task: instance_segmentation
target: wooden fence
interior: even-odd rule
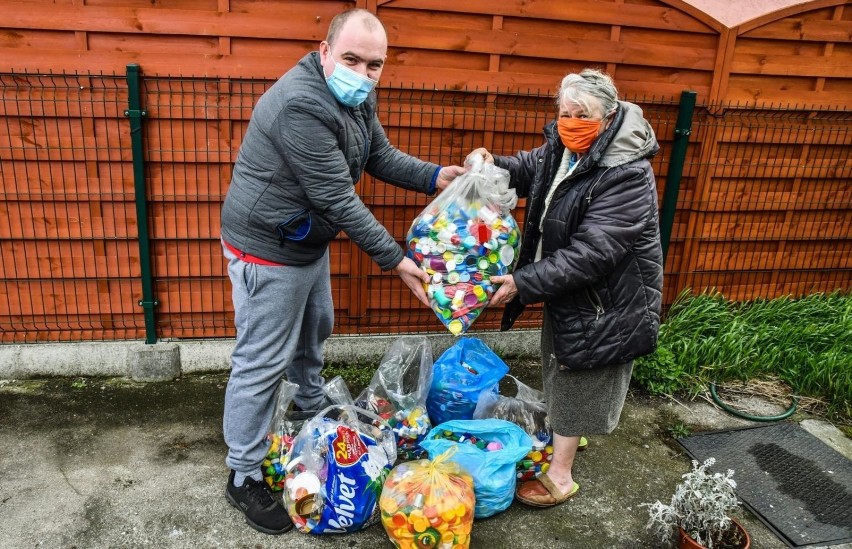
[[[457,163],[474,147],[484,145],[501,154],[538,145],[541,127],[552,115],[551,93],[563,73],[589,66],[602,67],[614,76],[622,94],[643,106],[663,147],[654,164],[661,196],[666,186],[678,97],[684,89],[696,90],[698,99],[666,267],[665,300],[668,305],[682,288],[716,288],[735,300],[852,288],[852,176],[852,135],[848,105],[852,103],[852,9],[849,2],[816,0],[730,29],[681,1],[484,2],[411,1],[301,2],[230,0],[119,1],[1,2],[5,15],[0,24],[0,257],[0,342],[144,338],[139,231],[150,233],[158,338],[233,336],[229,288],[217,239],[220,207],[253,104],[271,82],[322,39],[331,16],[348,7],[364,7],[378,14],[389,32],[389,62],[382,79],[380,116],[392,141],[407,152],[441,163]],[[431,312],[415,304],[394,275],[383,274],[342,235],[332,246],[337,333],[441,330]],[[143,69],[145,183],[149,218],[140,224],[136,214],[125,66],[136,61]],[[358,191],[396,238],[403,239],[411,221],[428,202],[367,177]],[[475,329],[495,328],[497,311],[489,311],[475,323]],[[521,324],[536,325],[538,310],[532,309]]]

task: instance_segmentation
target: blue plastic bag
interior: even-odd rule
[[[482,391],[497,391],[499,381],[509,372],[509,366],[479,339],[463,337],[443,353],[434,364],[431,387],[426,402],[427,410],[433,425],[453,420],[471,420]]]
[[[474,481],[475,504],[474,518],[483,518],[491,516],[508,508],[513,500],[516,483],[516,464],[532,449],[532,440],[519,426],[508,421],[497,419],[479,419],[449,421],[434,427],[420,444],[429,454],[432,460],[452,448],[456,448],[449,460],[456,463],[470,474]],[[502,448],[490,451],[469,443],[452,440],[445,438],[447,434],[470,436],[485,442],[499,442]]]

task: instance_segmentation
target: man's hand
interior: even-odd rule
[[[493,164],[494,160],[493,155],[485,148],[480,147],[474,150],[469,154],[467,156],[464,162],[465,166],[470,166],[470,162],[472,157],[477,154],[481,155],[483,158],[485,163],[489,163]]]
[[[411,290],[418,300],[428,307],[429,303],[423,285],[429,282],[430,278],[426,272],[418,267],[414,261],[405,256],[395,269],[403,281]]]
[[[463,174],[469,170],[469,167],[455,166],[445,166],[440,169],[436,184],[436,188],[442,190],[446,188],[455,178]]]
[[[498,290],[492,295],[489,305],[502,305],[511,301],[518,293],[516,284],[512,275],[495,275],[490,277],[490,281],[494,284],[499,284],[500,286]]]

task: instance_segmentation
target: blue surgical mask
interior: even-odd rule
[[[367,77],[342,65],[335,61],[335,68],[333,73],[325,79],[330,90],[339,102],[350,107],[356,107],[365,101],[371,91],[375,88],[377,81]]]

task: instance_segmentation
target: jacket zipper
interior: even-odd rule
[[[599,184],[602,179],[609,170],[611,168],[606,168],[604,171],[589,189],[585,199],[589,206],[592,199],[592,194],[597,185]]]
[[[347,108],[349,114],[353,119],[361,132],[364,138],[364,153],[362,159],[362,166],[364,167],[359,174],[359,181],[361,175],[366,167],[366,164],[369,152],[369,141],[367,133],[366,127],[362,127],[358,119],[351,108]]]
[[[602,301],[596,291],[592,288],[587,288],[586,293],[589,300],[591,304],[596,311],[596,321],[600,319],[600,318],[605,312]]]

